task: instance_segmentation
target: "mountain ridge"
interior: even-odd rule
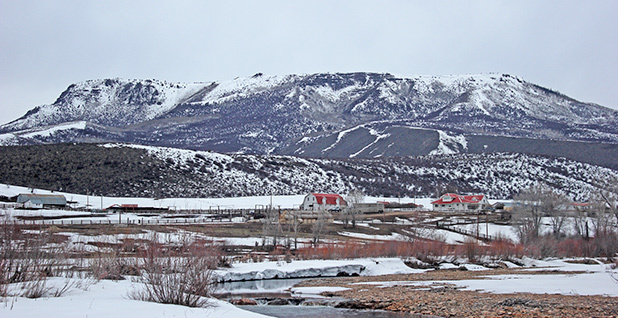
[[[584,151],[602,151],[596,158],[612,158],[613,152],[598,145],[618,145],[618,111],[594,104],[580,102],[565,95],[507,74],[488,74],[400,77],[385,73],[367,73],[360,72],[273,76],[257,75],[222,82],[176,83],[154,80],[107,79],[87,81],[70,85],[53,104],[39,106],[18,119],[0,126],[0,145],[19,145],[76,142],[119,142],[231,153],[296,155],[335,158],[363,158],[477,152],[490,148],[508,152],[513,148],[525,153],[560,156],[582,161],[581,157],[574,156],[568,148],[575,147]],[[616,160],[582,158],[587,162],[618,169]],[[552,152],[540,151],[550,141],[560,141]],[[477,136],[487,136],[484,141],[491,144],[479,144]],[[584,150],[586,142],[593,146]]]

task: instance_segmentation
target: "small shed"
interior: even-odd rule
[[[35,194],[19,194],[17,198],[17,203],[22,207],[26,209],[41,209],[46,207],[50,207],[55,208],[64,207],[67,205],[67,201],[64,195],[57,195]]]

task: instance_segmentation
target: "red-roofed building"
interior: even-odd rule
[[[323,210],[342,209],[347,206],[347,202],[338,194],[327,194],[315,193],[311,193],[306,196],[305,197],[302,205],[302,209],[307,210]]]
[[[489,203],[484,195],[460,195],[452,193],[448,193],[441,196],[438,200],[431,202],[434,211],[442,211],[446,212],[455,211],[475,211],[482,210],[490,206]]]

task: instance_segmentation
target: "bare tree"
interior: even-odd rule
[[[298,248],[298,234],[301,222],[302,221],[298,212],[299,211],[294,211],[294,213],[292,213],[291,220],[291,224],[294,234],[294,249],[297,250]]]
[[[618,221],[618,189],[614,189],[614,191],[613,192],[607,191],[601,191],[599,195],[600,197],[604,203],[608,213],[611,213]]]
[[[590,237],[589,215],[593,212],[590,210],[594,207],[586,205],[587,206],[582,206],[576,207],[572,218],[573,222],[573,226],[576,234],[580,237],[586,239],[587,241]]]
[[[326,211],[320,210],[321,211],[316,211],[317,215],[315,222],[312,227],[313,245],[317,247],[319,243],[326,221]]]
[[[265,217],[263,220],[263,245],[266,245],[267,241],[272,237],[272,247],[276,249],[278,237],[281,235],[281,229],[279,217],[279,211],[275,209],[270,205],[266,211]]]
[[[517,233],[521,243],[525,245],[534,240],[540,235],[543,215],[542,202],[546,191],[544,186],[536,186],[522,190],[519,194],[514,197],[515,203],[513,211],[513,218],[516,223]]]
[[[570,200],[563,195],[551,191],[547,191],[544,196],[543,201],[542,207],[544,212],[549,215],[553,235],[557,238],[562,235],[562,230],[566,221],[568,217],[567,210],[567,206]]]
[[[342,213],[344,225],[346,228],[350,222],[355,229],[357,216],[361,212],[354,206],[359,203],[363,203],[365,199],[364,193],[359,189],[355,189],[350,191],[346,197],[347,206],[343,209]]]
[[[615,195],[608,192],[603,192],[598,195],[594,201],[596,204],[593,205],[594,213],[592,220],[595,239],[594,240],[595,254],[604,255],[610,260],[613,260],[618,250],[618,215],[616,209],[616,199]]]
[[[288,242],[285,244],[291,249],[291,245],[289,237],[292,236],[294,241],[294,249],[298,249],[298,235],[301,223],[302,223],[302,219],[300,214],[300,210],[289,210],[282,212],[284,213],[282,216],[285,221],[287,225],[287,232],[286,237],[288,238]]]

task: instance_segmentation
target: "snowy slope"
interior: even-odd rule
[[[618,182],[618,172],[611,169],[560,158],[503,153],[473,154],[451,154],[420,157],[335,160],[272,155],[233,155],[173,148],[118,144],[64,144],[0,148],[0,182],[52,190],[86,194],[86,192],[116,196],[164,198],[169,197],[226,197],[276,195],[294,195],[312,192],[347,193],[353,189],[361,189],[366,195],[399,197],[430,196],[447,188],[466,193],[483,193],[494,199],[510,198],[521,190],[536,184],[545,184],[578,201],[586,200],[591,194],[613,189]]]

